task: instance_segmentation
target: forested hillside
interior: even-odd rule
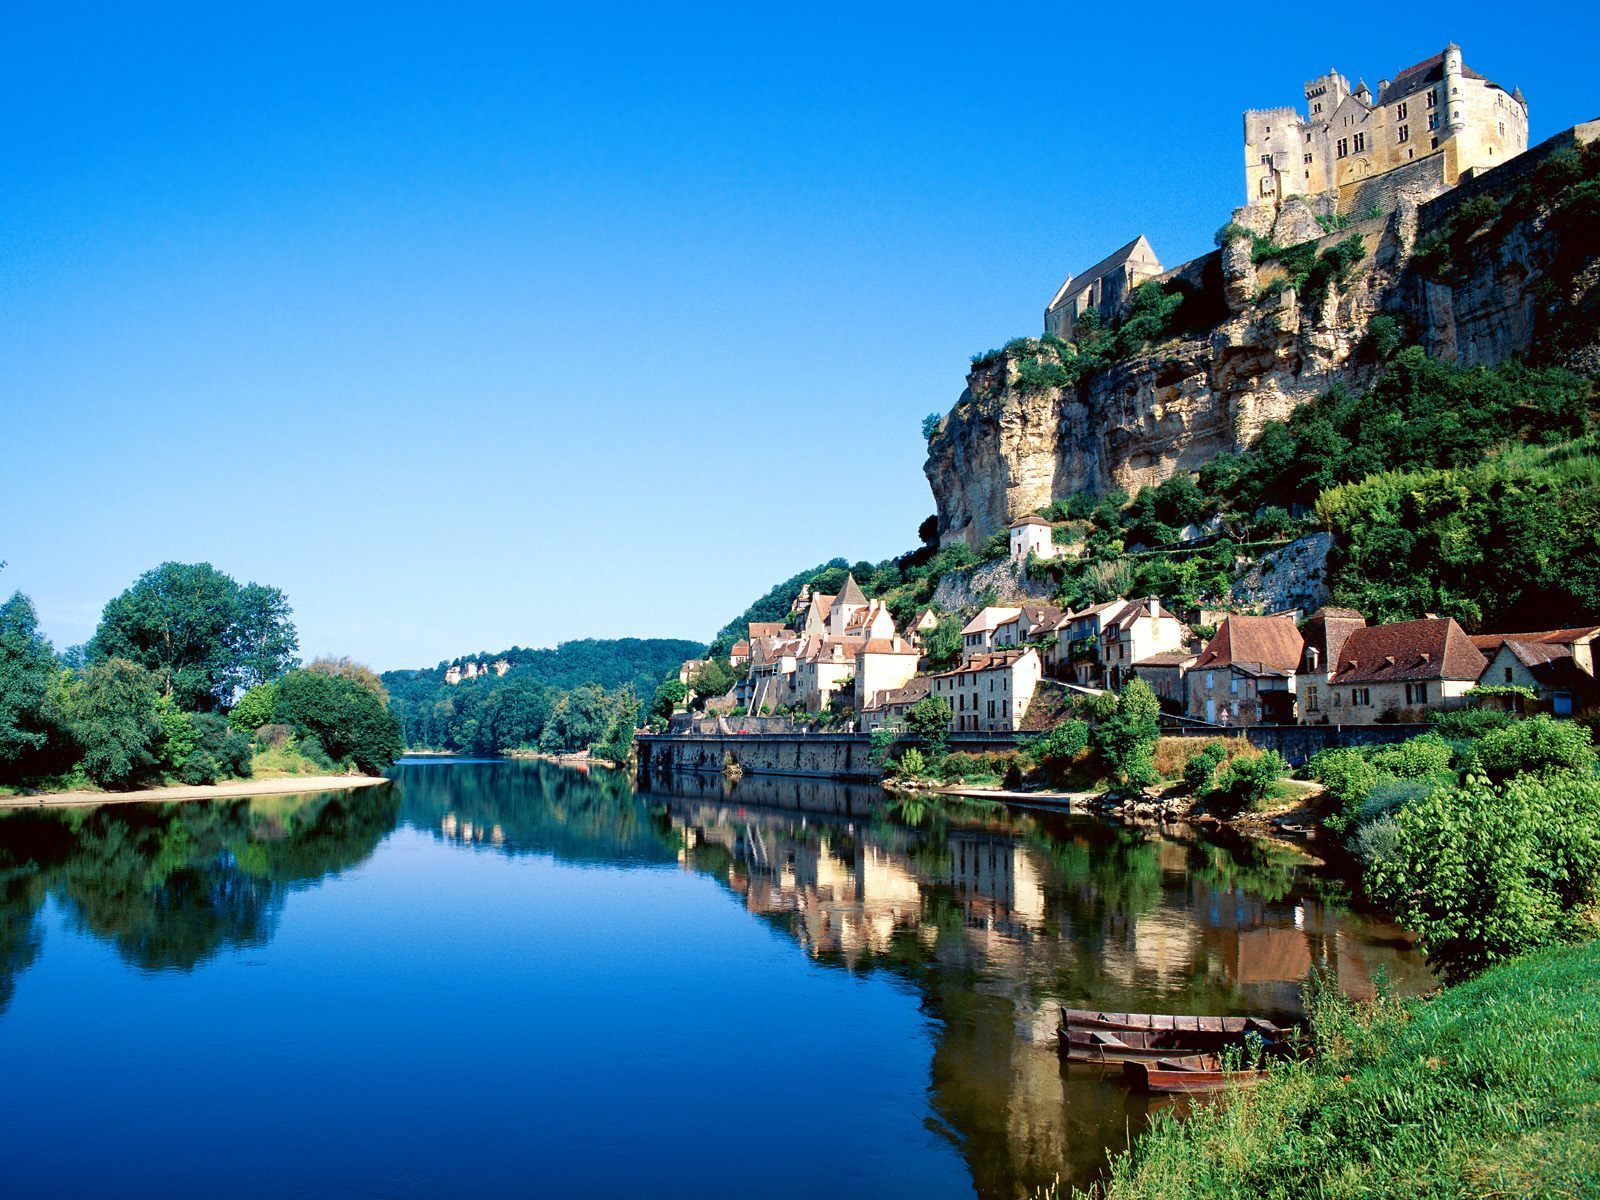
[[[535,748],[554,753],[580,750],[605,739],[613,727],[631,732],[641,696],[649,696],[664,678],[675,674],[683,661],[703,654],[705,645],[683,639],[581,639],[542,649],[513,648],[464,656],[427,669],[390,671],[381,675],[408,746],[487,755],[518,748]],[[447,668],[472,662],[489,665],[502,660],[511,666],[504,676],[490,674],[451,685],[445,679]]]

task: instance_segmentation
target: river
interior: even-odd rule
[[[1427,969],[1400,931],[1353,906],[1339,872],[1287,846],[971,802],[889,802],[875,789],[803,780],[692,778],[641,793],[625,777],[524,762],[426,759],[397,764],[392,784],[365,791],[0,815],[0,1068],[8,1088],[0,1130],[0,1179],[11,1196],[456,1197],[1016,1197],[1054,1178],[1086,1183],[1146,1120],[1150,1104],[1093,1068],[1063,1067],[1052,1046],[1057,1004],[1145,1011],[1297,1013],[1299,980],[1316,965],[1361,995],[1379,970],[1401,991],[1427,986]]]

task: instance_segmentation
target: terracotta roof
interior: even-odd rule
[[[1476,648],[1488,655],[1494,654],[1502,642],[1513,641],[1524,643],[1554,643],[1570,645],[1589,637],[1600,635],[1600,626],[1588,626],[1528,633],[1495,633],[1471,635],[1470,639]]]
[[[869,711],[902,704],[912,704],[929,695],[933,682],[929,676],[919,676],[909,680],[904,687],[879,691],[867,707]]]
[[[1052,527],[1051,522],[1035,514],[1030,513],[1011,523],[1009,527],[1013,529],[1033,525]]]
[[[748,655],[750,652],[750,644],[748,640],[740,639],[733,644],[730,653],[733,655]]]
[[[962,628],[962,635],[985,632],[1015,619],[1021,612],[1020,608],[990,606],[983,609]]]
[[[920,651],[897,637],[892,638],[873,638],[860,645],[858,653],[887,654],[919,656]]]
[[[1035,653],[1031,647],[1009,648],[975,655],[965,660],[953,669],[935,673],[933,677],[950,677],[962,674],[979,673],[986,670],[1010,667],[1027,654]]]
[[[1024,603],[1021,607],[1022,615],[1031,629],[1041,629],[1047,626],[1052,626],[1064,614],[1058,606],[1040,603]]]
[[[1234,614],[1226,618],[1195,664],[1197,669],[1230,665],[1235,662],[1261,664],[1292,671],[1298,666],[1303,648],[1303,640],[1292,619],[1284,616],[1272,617]]]
[[[1456,622],[1449,618],[1431,618],[1359,628],[1352,632],[1340,652],[1336,670],[1330,671],[1330,682],[1337,684],[1436,679],[1478,680],[1488,662]]]
[[[764,637],[775,636],[781,636],[788,631],[783,622],[751,622],[748,626],[748,640],[753,643]]]
[[[1150,655],[1133,663],[1134,669],[1142,666],[1151,667],[1179,667],[1197,662],[1198,656],[1193,650],[1173,650]]]

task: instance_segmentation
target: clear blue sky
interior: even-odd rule
[[[519,5],[459,4],[78,5],[0,4],[0,560],[0,590],[29,592],[58,646],[86,639],[107,599],[161,560],[199,560],[288,591],[307,653],[347,653],[381,668],[424,664],[478,649],[617,635],[705,637],[778,578],[835,555],[875,559],[910,548],[932,502],[922,472],[921,416],[954,403],[971,353],[1035,330],[1059,280],[1143,231],[1169,265],[1202,252],[1242,196],[1241,109],[1294,103],[1303,80],[1331,66],[1375,82],[1457,39],[1473,67],[1528,94],[1536,140],[1600,112],[1592,5],[1396,5],[1342,22],[1305,7],[1233,6],[1225,23],[1207,5]]]

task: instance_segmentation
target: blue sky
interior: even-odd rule
[[[1600,113],[1591,55],[1600,22],[1591,6],[1404,5],[1346,23],[1279,6],[1233,6],[1226,24],[1201,5],[292,5],[73,5],[0,3],[0,560],[0,590],[30,593],[58,646],[87,638],[105,601],[161,560],[202,560],[289,593],[306,653],[347,653],[381,668],[429,664],[461,653],[589,636],[706,636],[774,581],[831,556],[877,559],[909,548],[933,503],[922,473],[921,417],[955,402],[970,354],[1033,331],[1059,280],[1143,231],[1169,265],[1203,252],[1242,194],[1241,109],[1294,103],[1302,81],[1330,67],[1375,81],[1458,40],[1471,66],[1528,94],[1535,140]]]

